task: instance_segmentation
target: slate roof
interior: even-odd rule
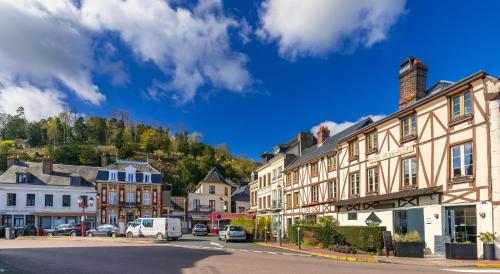
[[[30,162],[18,162],[7,169],[0,177],[0,184],[16,184],[16,173],[22,172],[26,172],[30,174],[29,179],[27,184],[34,185],[72,186],[70,180],[70,175],[77,174],[81,176],[81,186],[94,187],[94,183],[99,167],[53,164],[53,171],[51,175],[42,173],[42,163]]]
[[[160,173],[150,165],[146,162],[131,161],[123,160],[118,160],[118,161],[105,167],[101,167],[96,176],[96,181],[108,181],[109,177],[109,170],[118,170],[117,178],[119,182],[124,182],[126,177],[125,168],[131,166],[136,169],[136,182],[143,182],[143,177],[145,172],[151,173],[151,183],[162,183],[162,177]]]
[[[373,123],[373,120],[370,118],[366,118],[343,130],[336,134],[327,138],[322,144],[312,146],[303,151],[302,155],[299,156],[286,167],[285,170],[286,171],[290,170],[296,167],[313,159],[321,156],[337,149],[338,141],[351,134]]]
[[[204,179],[199,182],[202,183],[206,183],[204,182],[213,183],[221,183],[230,185],[224,178],[221,174],[216,167],[213,167],[205,177]]]
[[[103,168],[101,169],[112,170],[116,170],[120,171],[121,170],[125,170],[125,168],[129,166],[134,166],[132,167],[136,168],[137,172],[142,172],[159,173],[159,172],[146,162],[133,161],[123,160],[118,160],[118,161]]]
[[[249,201],[250,199],[250,193],[249,186],[247,185],[240,187],[233,192],[231,197],[231,201]]]

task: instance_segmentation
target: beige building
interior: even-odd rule
[[[188,194],[188,221],[191,225],[195,223],[208,223],[211,213],[219,213],[230,212],[231,208],[231,186],[224,178],[217,169],[214,167],[206,176],[203,180],[199,182],[194,191]]]
[[[295,217],[313,220],[318,216],[330,215],[335,217],[341,225],[380,225],[395,233],[419,232],[425,242],[428,253],[444,254],[444,242],[479,242],[477,237],[480,232],[497,232],[500,226],[500,187],[497,183],[500,177],[499,170],[499,116],[500,84],[498,79],[482,71],[473,74],[457,82],[440,81],[426,90],[427,67],[418,59],[410,57],[400,65],[400,98],[398,111],[376,122],[369,120],[330,137],[325,135],[326,139],[309,152],[310,157],[300,157],[286,168],[286,216],[291,223]],[[482,256],[482,245],[478,243],[478,255]]]

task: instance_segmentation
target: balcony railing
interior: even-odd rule
[[[136,207],[136,203],[134,202],[126,202],[125,205],[126,208],[131,208]]]
[[[282,205],[281,206],[281,201],[277,200],[273,200],[272,203],[272,209],[281,209]]]

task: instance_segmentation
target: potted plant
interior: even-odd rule
[[[469,241],[465,241],[467,242],[460,242],[446,243],[445,246],[445,253],[446,259],[452,259],[473,260],[477,260],[477,244]]]
[[[487,260],[494,260],[496,259],[495,252],[495,245],[494,243],[497,239],[496,234],[489,232],[483,232],[478,236],[483,244],[483,249],[484,259]]]
[[[424,251],[425,245],[417,231],[413,231],[406,234],[401,235],[397,234],[394,235],[395,249],[395,255],[399,257],[407,257],[424,258]]]

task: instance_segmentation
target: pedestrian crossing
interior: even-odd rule
[[[282,255],[292,256],[307,257],[312,257],[311,255],[307,254],[293,253],[289,252],[269,251],[258,250],[244,249],[240,249],[221,247],[207,246],[185,245],[175,244],[169,243],[164,245],[169,246],[183,248],[199,249],[212,250],[234,251],[238,252],[257,253],[265,254]]]

